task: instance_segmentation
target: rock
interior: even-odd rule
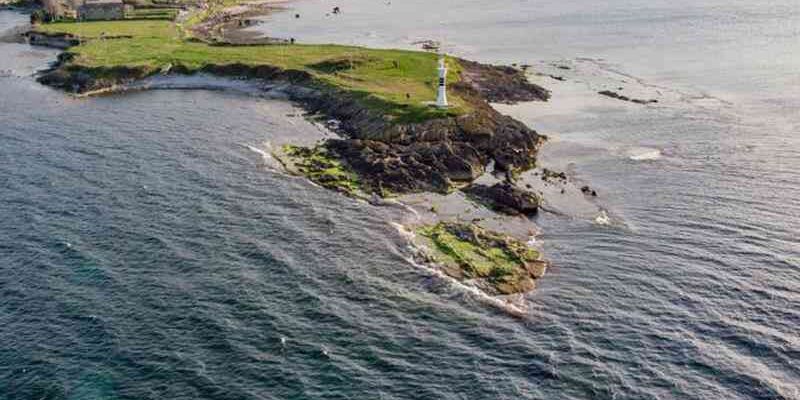
[[[474,184],[462,190],[469,196],[474,198],[480,202],[486,204],[491,208],[499,212],[512,215],[533,215],[537,213],[540,203],[539,197],[533,193],[516,187],[506,182],[502,182],[489,186],[478,184]]]
[[[434,225],[420,227],[417,231],[420,237],[432,241],[424,247],[430,252],[422,257],[425,261],[437,263],[444,273],[456,279],[469,282],[490,295],[522,293],[535,289],[535,280],[544,275],[546,263],[538,260],[540,254],[524,243],[509,236],[487,230],[476,225],[451,222],[440,222]]]
[[[522,123],[499,113],[482,100],[474,90],[461,84],[455,91],[472,102],[473,112],[459,117],[430,120],[419,123],[391,125],[366,111],[356,103],[351,106],[346,96],[316,97],[307,100],[312,111],[327,112],[328,116],[341,121],[342,134],[351,138],[340,140],[331,140],[330,145],[373,187],[383,187],[397,193],[428,191],[446,193],[452,190],[453,182],[471,182],[484,172],[487,164],[493,161],[497,172],[516,171],[524,170],[534,165],[538,149],[543,141],[541,137]]]
[[[604,90],[597,93],[607,97],[618,99],[619,100],[631,102],[639,104],[643,104],[658,103],[658,100],[652,99],[648,100],[631,98],[627,96],[608,90]]]
[[[70,34],[54,34],[31,31],[24,34],[30,44],[36,46],[41,46],[65,50],[69,48],[80,44],[80,40],[76,37]]]
[[[604,91],[599,91],[598,94],[608,97],[609,97],[625,101],[630,101],[630,98],[626,96],[617,93],[609,90],[602,90]]]
[[[435,51],[440,49],[440,43],[436,41],[432,40],[422,40],[411,43],[414,45],[419,45],[425,50],[431,51]]]
[[[524,293],[529,291],[534,290],[536,285],[534,280],[526,277],[512,282],[508,282],[498,283],[494,285],[498,292],[503,295],[508,295],[518,293]]]
[[[562,183],[567,181],[567,175],[563,172],[559,172],[551,170],[547,168],[543,168],[541,178],[542,180],[547,182],[556,181],[561,181]]]
[[[584,185],[580,189],[583,194],[588,195],[595,197],[597,196],[597,192],[589,187],[588,185]]]
[[[511,104],[524,101],[547,101],[550,97],[550,92],[542,87],[529,82],[524,72],[512,67],[487,65],[467,60],[459,59],[459,62],[463,68],[462,75],[464,81],[472,86],[485,98],[491,102]]]
[[[543,261],[533,261],[525,264],[525,269],[533,278],[538,279],[544,276],[547,268],[547,262]]]

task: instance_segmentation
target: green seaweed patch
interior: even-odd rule
[[[465,224],[446,222],[440,222],[434,225],[421,226],[417,231],[421,236],[430,240],[432,247],[429,259],[442,265],[443,269],[448,275],[461,280],[474,280],[484,287],[501,294],[508,294],[525,292],[535,288],[534,280],[543,276],[546,265],[540,258],[540,254],[522,242],[509,236],[487,230],[474,224]]]
[[[357,174],[350,169],[332,152],[323,144],[312,147],[307,147],[292,145],[286,145],[282,147],[283,152],[278,157],[289,171],[305,176],[310,180],[328,189],[335,190],[353,197],[363,197],[361,190],[362,185]]]

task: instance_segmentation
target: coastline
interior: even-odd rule
[[[523,71],[509,67],[497,67],[454,58],[461,79],[451,86],[451,91],[468,104],[471,112],[417,122],[395,123],[366,106],[359,96],[320,81],[306,71],[263,65],[256,67],[240,64],[217,65],[207,64],[198,70],[178,63],[157,71],[122,67],[99,72],[72,64],[74,53],[68,52],[59,57],[59,62],[39,77],[41,83],[85,96],[153,88],[145,82],[150,79],[200,75],[204,74],[256,84],[262,94],[279,88],[275,93],[301,106],[308,113],[335,123],[334,131],[340,138],[327,140],[320,145],[338,167],[357,178],[358,195],[331,184],[330,165],[325,165],[318,171],[302,169],[287,172],[304,176],[314,183],[375,204],[381,203],[380,198],[399,198],[411,194],[439,193],[445,195],[467,188],[482,177],[496,176],[515,187],[515,195],[538,196],[525,188],[514,185],[515,177],[536,167],[536,154],[546,138],[511,117],[500,114],[490,103],[513,104],[522,101],[547,101],[549,91],[528,82]],[[527,261],[511,256],[513,274],[478,271],[470,260],[477,256],[485,263],[487,254],[498,251],[479,240],[469,254],[459,254],[438,267],[465,286],[475,288],[491,297],[498,297],[518,311],[524,310],[524,303],[516,296],[534,289],[533,281],[542,277],[547,267],[540,254],[531,259],[538,266],[535,272],[526,272]],[[409,240],[417,249],[418,261],[437,264],[437,254],[454,255],[453,248],[445,249],[420,240]],[[527,216],[506,216],[491,211],[492,216],[484,219],[474,218],[465,224],[481,230],[493,225],[492,220],[527,219]],[[498,239],[514,246],[525,246],[534,238],[529,229],[525,236],[512,232],[496,234]],[[426,224],[412,223],[402,228],[412,231],[434,226],[446,218],[435,217]],[[192,88],[226,89],[225,85],[217,86],[194,82]],[[464,198],[462,210],[478,205],[475,201]],[[285,155],[272,152],[272,156],[286,166]],[[71,37],[50,36],[70,43]],[[314,165],[318,160],[309,159],[307,165]],[[524,277],[526,284],[514,283]]]
[[[34,74],[54,60],[61,51],[0,42],[0,85],[7,189],[2,193],[9,320],[3,331],[11,350],[3,382],[18,397],[172,397],[195,393],[204,398],[268,396],[305,398],[322,396],[415,398],[527,398],[660,397],[673,398],[793,396],[800,372],[792,362],[800,286],[800,262],[795,246],[800,215],[800,178],[792,166],[799,158],[800,138],[792,132],[794,95],[785,86],[794,63],[780,55],[797,15],[775,15],[782,28],[764,26],[766,11],[740,3],[724,9],[664,5],[661,19],[647,2],[597,4],[594,22],[610,18],[615,24],[586,22],[585,11],[566,3],[539,10],[528,2],[501,7],[451,1],[448,30],[452,45],[475,44],[469,58],[530,63],[529,80],[552,90],[552,101],[492,106],[550,137],[537,154],[538,168],[519,175],[517,185],[544,186],[540,212],[534,218],[502,217],[458,191],[447,194],[419,193],[378,200],[380,207],[326,190],[302,176],[291,176],[269,155],[284,144],[310,146],[335,134],[289,101],[263,98],[256,80],[219,79],[211,75],[158,75],[138,82],[149,91],[79,98],[37,83]],[[553,262],[532,292],[507,297],[491,295],[414,257],[415,226],[440,220],[474,220],[493,230],[537,239],[529,244]],[[314,41],[333,28],[361,44],[379,47],[382,41],[411,42],[395,32],[430,36],[406,2],[394,2],[389,17],[406,22],[368,37],[363,15],[388,10],[357,0],[325,25],[309,28],[323,2],[268,19],[302,27],[293,36]],[[738,54],[751,55],[732,67],[717,50],[719,32]],[[0,31],[27,23],[27,15],[14,11],[0,12]],[[606,88],[633,98],[660,100],[657,104],[642,105],[597,94]],[[518,16],[521,30],[537,33],[523,43],[508,22]],[[485,174],[474,183],[491,186],[504,178]],[[689,56],[675,34],[702,51]],[[563,195],[556,175],[563,171],[570,183]],[[724,33],[715,28],[720,18],[731,23]],[[266,25],[254,29],[278,34],[284,30]],[[748,85],[739,98],[725,91]],[[589,183],[597,198],[579,191]],[[475,30],[487,36],[483,41],[472,41]],[[549,41],[561,54],[548,54]],[[654,18],[666,29],[653,30]]]

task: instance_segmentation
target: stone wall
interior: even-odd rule
[[[82,20],[115,20],[124,18],[124,5],[121,3],[106,3],[104,4],[84,4],[78,8],[78,18]]]

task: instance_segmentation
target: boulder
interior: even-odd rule
[[[532,215],[537,213],[540,202],[539,197],[533,193],[517,187],[507,182],[501,182],[490,186],[479,184],[474,184],[462,190],[469,196],[474,198],[480,202],[486,204],[491,208],[499,212],[512,215]]]
[[[531,261],[526,263],[525,266],[526,271],[530,274],[530,276],[536,279],[543,277],[546,271],[547,267],[547,262],[543,261],[537,261]]]

